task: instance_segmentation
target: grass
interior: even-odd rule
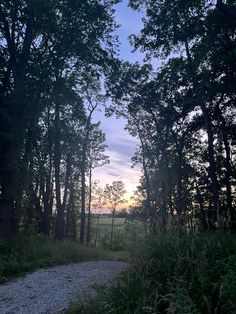
[[[24,274],[40,268],[49,267],[62,264],[92,260],[127,260],[129,257],[127,252],[114,252],[101,248],[95,248],[82,246],[77,242],[67,240],[63,241],[56,241],[41,235],[33,235],[29,236],[22,236],[10,242],[0,241],[0,283],[3,283],[10,279]]]
[[[133,247],[137,244],[137,240],[142,242],[144,237],[144,232],[143,223],[136,221],[130,221],[123,218],[115,218],[114,226],[113,245],[113,251],[128,250],[128,251],[133,250]],[[97,240],[97,247],[110,248],[111,226],[112,222],[112,218],[108,217],[100,217],[99,222]],[[97,225],[97,219],[93,218],[91,226],[91,243],[93,244],[95,241],[95,237]]]
[[[111,252],[110,247],[111,217],[101,217],[99,223],[99,230],[96,249],[94,246],[94,237],[97,220],[93,219],[91,228],[92,230],[91,246],[82,246],[77,242],[67,240],[63,241],[56,241],[53,239],[40,235],[35,234],[21,236],[10,242],[0,241],[0,284],[10,279],[32,271],[41,268],[57,265],[90,260],[129,260],[130,253],[133,249],[138,234],[140,234],[140,226],[136,223],[126,222],[124,218],[115,218],[114,239],[114,244]]]
[[[99,221],[99,225],[102,226],[111,226],[112,222],[112,218],[110,217],[101,217]],[[114,221],[115,226],[123,226],[125,223],[125,218],[115,218]],[[96,223],[97,218],[94,218],[94,223]]]
[[[112,218],[110,217],[105,217],[101,216],[99,220],[99,224],[97,228],[97,218],[93,217],[91,225],[91,242],[94,243],[95,241],[95,236],[97,230],[97,241],[96,245],[99,247],[110,248],[111,227],[112,223]],[[125,218],[115,218],[114,223],[114,248],[115,250],[119,250],[123,249],[124,245],[123,241],[124,235],[124,228],[126,224]]]
[[[203,234],[187,235],[179,237],[172,234],[160,235],[147,241],[146,245],[140,246],[133,258],[133,263],[128,272],[122,276],[115,285],[108,289],[98,292],[98,297],[85,304],[78,304],[71,308],[67,313],[73,314],[77,313],[84,314],[118,314],[122,313],[127,314],[152,314],[156,313],[179,314],[196,314],[200,313],[213,314],[231,314],[236,313],[236,236],[231,234],[217,233],[201,233]]]

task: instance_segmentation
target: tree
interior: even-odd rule
[[[200,183],[204,182],[205,208],[207,207],[209,225],[213,226],[217,222],[221,227],[229,222],[229,213],[231,213],[230,224],[234,225],[235,209],[232,209],[232,173],[231,169],[232,161],[231,153],[233,149],[230,138],[226,136],[224,125],[230,127],[229,111],[234,115],[233,100],[235,93],[235,55],[233,51],[235,44],[234,33],[235,21],[226,19],[209,2],[201,1],[197,2],[193,1],[143,1],[133,0],[129,2],[133,9],[145,8],[146,12],[144,26],[139,35],[130,37],[135,48],[141,48],[149,58],[158,57],[165,60],[165,64],[156,73],[150,72],[150,67],[146,65],[142,66],[125,64],[121,65],[117,75],[112,77],[110,81],[110,92],[117,105],[116,111],[118,115],[131,116],[129,126],[131,134],[139,135],[134,126],[146,119],[141,132],[145,134],[140,154],[146,149],[146,156],[151,162],[148,170],[151,175],[149,180],[155,184],[151,202],[158,208],[157,212],[165,213],[167,209],[185,221],[191,211],[191,200],[197,195],[202,195],[201,191],[190,192],[195,183],[194,176],[199,178]],[[228,107],[228,114],[224,110],[223,119],[218,107]],[[219,155],[223,158],[226,171],[223,170]],[[190,156],[194,156],[198,163],[191,160]],[[199,140],[203,136],[207,141]],[[147,154],[147,142],[150,147]],[[201,155],[204,163],[198,159]],[[203,214],[203,202],[200,201]],[[219,128],[219,133],[216,128],[216,124]],[[191,148],[188,143],[193,143]],[[227,209],[224,204],[226,199]],[[224,180],[221,179],[224,172]],[[141,119],[136,119],[140,115]],[[194,144],[192,138],[196,141]]]
[[[115,213],[118,206],[119,205],[125,202],[124,197],[124,195],[126,192],[124,183],[121,181],[113,181],[112,184],[106,184],[104,191],[104,194],[106,199],[112,208],[111,210],[112,212],[112,218],[111,233],[110,246],[112,249],[113,241],[114,225]]]
[[[99,161],[104,158],[105,162],[109,159],[103,155],[105,148],[104,144],[105,138],[104,134],[98,129],[99,125],[93,124],[92,119],[93,113],[98,109],[99,105],[104,104],[105,98],[101,93],[101,87],[100,83],[98,79],[92,77],[92,73],[86,72],[84,79],[84,84],[81,89],[81,91],[84,95],[84,98],[87,106],[87,114],[86,121],[83,132],[82,152],[81,169],[81,212],[80,219],[81,217],[80,228],[80,241],[83,245],[84,241],[86,224],[86,172],[89,172],[89,205],[87,231],[87,243],[89,242],[90,224],[90,215],[91,193],[92,168],[99,165]]]
[[[91,207],[93,195],[92,194],[93,187],[92,184],[92,172],[96,167],[100,167],[104,165],[109,163],[109,157],[106,155],[104,153],[107,146],[104,144],[105,140],[105,134],[99,129],[100,123],[97,123],[92,125],[91,133],[90,135],[88,147],[88,154],[87,158],[88,168],[88,175],[89,179],[88,186],[88,199],[87,222],[87,236],[86,238],[87,246],[90,242],[91,234]]]
[[[101,215],[106,203],[104,192],[104,189],[98,184],[100,183],[99,181],[95,181],[93,187],[94,194],[92,200],[92,205],[95,213],[97,217],[97,220],[95,234],[94,246],[96,247],[98,238],[99,224],[100,219]]]
[[[109,0],[80,3],[80,1],[7,1],[3,0],[0,7],[0,38],[1,42],[0,51],[1,72],[0,87],[1,110],[0,119],[0,149],[1,153],[0,184],[1,189],[0,212],[0,238],[7,238],[16,233],[21,211],[19,206],[26,187],[22,188],[20,177],[28,177],[27,172],[29,168],[25,166],[29,159],[21,157],[26,151],[26,137],[30,128],[37,128],[46,104],[50,102],[56,109],[55,125],[60,125],[60,112],[65,103],[57,94],[58,88],[67,86],[66,90],[60,90],[60,94],[67,95],[69,86],[72,93],[80,84],[81,73],[85,67],[93,67],[93,73],[100,76],[104,69],[108,70],[113,64],[114,49],[116,41],[111,32],[116,28],[113,16],[112,6],[118,1]],[[54,152],[54,163],[56,160],[57,194],[57,208],[59,217],[63,217],[59,196],[59,148],[60,132],[56,132]],[[58,224],[64,221],[58,218]],[[55,128],[59,131],[59,127]]]
[[[217,2],[216,7],[224,14],[228,17],[232,18],[232,19],[236,20],[236,9],[235,7],[231,5],[225,5],[227,4],[223,3],[223,0],[217,0]]]

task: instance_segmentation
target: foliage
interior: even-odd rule
[[[41,268],[49,267],[61,264],[65,264],[90,260],[126,260],[129,256],[126,254],[115,254],[102,248],[94,248],[82,246],[77,242],[68,240],[61,241],[57,241],[42,235],[30,235],[20,236],[11,241],[0,241],[0,250],[1,254],[0,259],[0,282],[2,283],[9,279],[32,271]]]
[[[105,137],[98,124],[91,123],[91,107],[95,109],[99,103],[104,103],[104,96],[100,94],[101,89],[100,78],[113,69],[117,40],[113,33],[116,28],[113,5],[117,4],[118,0],[92,1],[7,1],[3,0],[0,7],[0,100],[0,238],[12,238],[20,228],[27,229],[34,224],[36,230],[45,234],[53,233],[52,226],[52,213],[54,205],[57,213],[55,229],[57,239],[63,239],[65,235],[71,234],[75,238],[75,226],[78,213],[76,202],[80,193],[76,186],[81,175],[82,195],[82,211],[84,216],[85,173],[88,169],[88,159],[93,168],[102,164],[108,159],[103,153],[105,149],[104,141]],[[66,215],[67,221],[63,221]]]
[[[124,203],[124,195],[126,192],[124,183],[121,181],[113,181],[112,184],[106,184],[104,191],[104,195],[107,201],[108,205],[110,205],[112,211],[116,211],[117,206],[120,204]]]
[[[181,313],[235,313],[236,309],[235,295],[236,289],[236,248],[235,235],[218,233],[204,233],[195,235],[192,234],[179,236],[172,234],[159,235],[148,240],[145,246],[134,256],[133,261],[128,272],[124,273],[114,286],[106,290],[99,293],[97,298],[86,304],[80,304],[78,309],[70,313],[115,313],[138,313]]]
[[[127,121],[127,131],[140,141],[133,159],[134,164],[141,164],[143,174],[138,191],[144,198],[137,204],[136,213],[152,231],[171,229],[211,229],[219,228],[236,229],[235,172],[236,159],[235,150],[235,97],[236,93],[235,48],[235,18],[230,18],[211,1],[153,0],[130,0],[129,5],[135,10],[142,10],[144,15],[142,28],[139,34],[131,36],[131,42],[134,48],[145,52],[146,62],[157,58],[164,61],[157,69],[153,69],[152,63],[134,64],[123,62],[118,70],[109,80],[109,92],[113,100],[113,105],[107,113],[125,117]],[[235,11],[235,1],[227,0],[223,6]]]

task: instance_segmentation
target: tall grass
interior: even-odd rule
[[[129,257],[125,254],[119,255],[101,248],[94,248],[82,246],[77,242],[67,240],[63,241],[57,241],[41,235],[29,235],[25,236],[21,236],[10,242],[0,241],[0,283],[7,281],[9,279],[37,269],[39,268],[82,261],[103,259],[108,260],[125,260]]]
[[[230,314],[236,313],[236,236],[228,234],[219,233],[215,234],[205,234],[187,235],[179,237],[170,234],[166,235],[160,235],[147,241],[146,245],[142,247],[136,255],[129,271],[120,278],[116,285],[98,294],[97,298],[87,304],[80,305],[70,313],[94,313],[99,314],[103,313],[118,314],[123,313],[142,314],[147,313],[151,314],[158,313],[178,314],[215,313]]]

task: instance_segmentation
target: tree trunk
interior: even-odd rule
[[[80,244],[84,244],[85,233],[86,221],[86,212],[85,214],[86,206],[86,178],[87,158],[87,154],[88,144],[91,128],[91,121],[92,115],[97,106],[97,104],[95,104],[90,110],[85,129],[85,136],[83,144],[83,154],[82,158],[81,177],[81,205],[80,226]]]
[[[1,160],[2,164],[0,166],[1,187],[0,212],[0,238],[9,238],[15,235],[17,230],[17,211],[16,204],[20,204],[20,177],[23,175],[21,167],[21,160],[20,156],[23,148],[23,141],[25,129],[24,130],[22,107],[24,106],[21,102],[21,94],[20,89],[23,88],[22,83],[18,83],[18,79],[17,79],[15,92],[11,99],[5,104],[7,108],[9,116],[7,121],[3,121],[3,126],[1,126],[2,132],[7,135],[1,137]]]
[[[69,180],[71,176],[71,172],[72,170],[71,165],[72,167],[71,160],[71,153],[68,153],[66,163],[67,164],[66,171],[65,181],[64,186],[65,186],[64,189],[63,201],[62,206],[62,210],[65,211],[67,200],[69,185]]]
[[[52,215],[53,195],[53,182],[52,177],[53,165],[52,167],[53,155],[52,151],[53,149],[53,144],[52,135],[50,129],[50,110],[48,106],[47,111],[47,133],[48,131],[47,138],[48,142],[49,166],[47,171],[46,178],[45,191],[43,195],[44,210],[43,213],[43,232],[45,235],[49,235],[50,233],[51,219]]]
[[[4,141],[4,150],[0,153],[4,156],[2,157],[1,174],[1,183],[0,216],[0,238],[5,239],[10,238],[16,234],[17,230],[17,209],[15,206],[16,203],[19,204],[19,200],[18,189],[20,182],[20,153],[22,146],[21,137],[17,136],[21,133],[20,128],[19,129],[19,134],[17,135],[14,130],[9,131],[9,137],[13,138]],[[17,130],[18,123],[16,123],[16,128]]]
[[[196,196],[199,206],[201,215],[200,219],[202,223],[203,228],[204,230],[208,229],[208,226],[206,216],[206,211],[205,213],[204,208],[201,192],[198,184],[195,180],[196,192]]]
[[[12,73],[14,80],[14,91],[11,97],[2,97],[1,111],[4,106],[4,115],[0,117],[1,128],[7,136],[1,135],[0,139],[2,151],[1,166],[0,174],[1,178],[0,220],[0,238],[6,239],[15,235],[17,230],[17,209],[15,204],[19,203],[18,187],[20,183],[19,174],[20,176],[20,156],[23,146],[23,142],[26,125],[24,118],[24,85],[25,76],[29,58],[31,45],[33,40],[34,25],[37,3],[31,3],[28,7],[29,16],[25,29],[25,36],[21,52],[16,54],[17,48],[15,43],[10,34],[9,24],[5,14],[0,5],[0,17],[4,31],[9,53]]]
[[[224,118],[220,108],[220,104],[218,102],[217,107],[217,111],[221,124],[221,128],[223,139],[225,150],[226,155],[225,164],[226,169],[225,178],[226,191],[227,207],[227,211],[226,216],[230,216],[230,226],[232,230],[236,231],[236,216],[235,211],[232,205],[233,197],[232,199],[231,180],[232,175],[231,160],[231,154],[230,147],[227,134],[226,122]]]
[[[91,238],[91,208],[92,192],[92,166],[90,163],[89,172],[89,192],[88,209],[87,226],[87,245],[89,245]]]
[[[219,185],[216,173],[216,169],[214,153],[214,138],[210,117],[208,110],[204,101],[204,99],[200,99],[199,103],[201,108],[204,120],[208,138],[208,152],[209,172],[209,176],[211,180],[211,186],[212,198],[216,215],[217,221],[220,227],[222,224],[220,211],[219,190]],[[189,70],[192,77],[193,87],[197,94],[203,93],[203,92],[199,86],[196,74],[194,71],[192,58],[190,53],[188,43],[186,38],[185,45],[188,62]]]
[[[207,130],[208,142],[208,153],[209,171],[209,175],[211,179],[211,192],[212,192],[214,208],[216,212],[217,219],[219,226],[222,226],[222,219],[220,211],[219,190],[219,185],[216,173],[216,167],[214,153],[214,138],[212,130],[212,128],[208,111],[204,102],[202,102],[201,107],[203,114],[205,122],[206,130]]]
[[[75,201],[74,188],[74,184],[71,178],[70,182],[69,187],[70,192],[69,203],[66,213],[66,237],[71,239],[74,240],[76,239],[76,222],[75,205]]]
[[[44,210],[43,213],[43,232],[45,235],[49,235],[50,231],[51,220],[52,210],[52,200],[53,196],[52,191],[53,185],[52,187],[51,176],[52,171],[51,160],[48,172],[46,179],[46,183],[45,190],[43,197]]]
[[[146,161],[146,154],[145,145],[143,139],[141,135],[141,131],[140,133],[138,129],[138,132],[141,144],[142,152],[142,163],[144,174],[145,181],[146,185],[146,191],[147,197],[146,199],[147,203],[147,207],[145,211],[145,236],[147,233],[148,220],[152,214],[151,211],[152,211],[151,204],[151,199],[150,182],[147,168]]]
[[[111,251],[113,246],[113,241],[114,227],[115,212],[115,209],[113,209],[112,214],[112,222],[111,231],[110,246]]]
[[[95,240],[94,245],[96,249],[97,243],[98,234],[99,224],[101,214],[99,214],[97,220],[96,229],[95,236]]]
[[[85,179],[86,181],[85,171],[86,173],[85,166],[85,161],[81,162],[83,163],[81,171],[81,206],[80,223],[80,243],[83,244],[84,244],[85,233],[86,215],[85,211],[86,209],[86,184]]]
[[[57,209],[56,223],[55,238],[58,240],[63,240],[64,236],[64,211],[61,202],[61,195],[60,174],[60,162],[61,158],[60,149],[60,107],[58,102],[56,102],[55,111],[55,144],[54,157],[55,177],[56,199],[56,211]]]

